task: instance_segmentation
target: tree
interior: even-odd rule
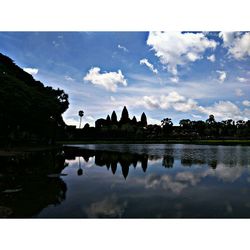
[[[84,117],[84,113],[81,109],[78,113],[80,118],[80,121],[79,128],[81,128],[81,123],[83,115]]]
[[[192,127],[195,131],[199,133],[199,135],[203,135],[204,133],[204,131],[206,127],[206,123],[204,121],[200,120],[196,121],[192,121]]]
[[[172,123],[171,118],[163,118],[165,119],[161,120],[161,126],[164,128],[169,128],[173,126],[173,121]]]
[[[19,67],[9,58],[0,53],[0,122],[0,137],[2,141],[7,140],[14,134],[14,141],[29,140],[33,137],[35,137],[37,142],[47,143],[51,139],[51,135],[55,136],[60,133],[63,132],[66,125],[63,120],[62,113],[66,111],[69,105],[68,96],[62,89],[54,89],[50,86],[45,87],[42,82],[36,80],[29,74]]]
[[[216,122],[214,116],[215,115],[209,115],[209,117],[206,121],[206,123],[212,125],[210,124],[215,124]]]
[[[246,122],[243,120],[238,120],[236,123],[237,128],[241,128],[244,127],[244,126]]]
[[[173,122],[172,123],[171,118],[165,118],[161,121],[161,125],[163,129],[164,133],[170,134],[172,132]]]
[[[147,118],[144,112],[143,112],[141,116],[141,123],[142,127],[146,127],[147,125]]]
[[[181,124],[179,125],[185,129],[187,129],[191,128],[191,126],[192,124],[190,119],[183,119],[181,120],[180,120],[179,124]]]

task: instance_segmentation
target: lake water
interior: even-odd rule
[[[121,144],[103,145],[77,145],[64,147],[63,152],[61,150],[27,153],[13,159],[2,158],[0,166],[0,217],[35,218],[148,218],[250,218],[250,146],[226,146],[175,144]]]

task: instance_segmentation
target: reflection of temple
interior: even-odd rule
[[[138,162],[139,162],[142,168],[143,172],[146,172],[148,165],[148,160],[149,156],[146,154],[142,154],[124,153],[120,152],[104,151],[100,151],[83,149],[75,150],[67,148],[66,150],[65,148],[65,155],[66,159],[75,159],[76,156],[81,156],[87,163],[89,160],[89,158],[95,156],[95,164],[98,166],[105,166],[109,170],[111,169],[112,173],[115,174],[119,165],[120,165],[124,178],[126,179],[129,173],[129,167],[132,166],[136,169]]]
[[[19,156],[3,157],[0,158],[0,175],[2,175],[0,186],[0,217],[27,218],[33,217],[39,214],[43,209],[52,204],[55,205],[60,204],[66,197],[67,186],[60,177],[60,173],[65,166],[64,161],[64,156],[59,152],[48,151],[46,152],[38,152],[26,153]]]
[[[66,160],[75,159],[75,157],[82,157],[87,163],[91,157],[95,157],[95,165],[100,166],[104,166],[114,174],[117,172],[118,167],[121,167],[121,171],[125,179],[126,179],[129,173],[129,169],[131,166],[135,168],[140,165],[144,173],[147,171],[148,164],[148,160],[157,160],[162,159],[162,166],[166,168],[174,168],[175,159],[179,159],[181,166],[186,167],[190,167],[194,165],[207,166],[211,168],[216,169],[218,163],[216,157],[215,153],[207,155],[203,153],[197,152],[197,154],[190,154],[190,151],[183,149],[178,152],[175,151],[171,148],[167,148],[163,153],[161,157],[158,155],[152,155],[148,152],[139,153],[124,151],[112,151],[97,149],[99,150],[92,149],[88,149],[73,147],[64,147]],[[80,166],[78,171],[82,171]],[[213,159],[210,155],[214,155]]]
[[[135,167],[136,167],[138,162],[140,162],[143,170],[145,172],[147,168],[148,160],[148,155],[143,154],[143,155],[127,153],[115,152],[95,151],[95,164],[99,166],[106,166],[108,170],[111,168],[112,173],[114,174],[116,173],[118,164],[121,166],[122,173],[125,179],[127,178],[129,172],[129,168],[131,165]]]

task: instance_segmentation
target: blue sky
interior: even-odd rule
[[[206,119],[209,114],[214,114],[217,120],[221,120],[231,118],[236,120],[241,119],[250,119],[250,32],[0,32],[0,52],[10,57],[21,67],[46,85],[64,89],[69,95],[70,106],[63,116],[67,124],[79,125],[78,110],[85,110],[84,123],[88,122],[92,125],[97,118],[104,117],[116,110],[118,117],[124,105],[128,107],[131,118],[134,114],[138,119],[142,112],[146,113],[149,123],[159,123],[162,118],[170,117],[177,125],[180,119],[188,118],[193,120]]]

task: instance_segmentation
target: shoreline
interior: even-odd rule
[[[238,140],[240,139],[232,140],[234,139],[226,140],[215,140],[209,139],[211,140],[149,140],[142,141],[120,140],[106,140],[84,141],[57,141],[55,145],[49,145],[51,146],[43,145],[21,145],[10,147],[0,147],[0,157],[9,156],[13,156],[18,155],[25,152],[34,152],[52,150],[57,149],[62,146],[66,145],[87,144],[182,144],[205,145],[228,145],[228,146],[232,145],[250,146],[250,140]]]
[[[26,152],[36,152],[43,151],[52,150],[56,149],[60,147],[61,146],[57,144],[52,146],[40,145],[27,146],[27,145],[22,146],[4,147],[0,147],[0,157],[6,157],[17,156]]]
[[[147,140],[143,141],[139,140],[138,141],[126,140],[105,140],[85,141],[60,141],[56,142],[59,143],[63,145],[68,144],[66,145],[81,144],[186,144],[207,145],[249,145],[250,147],[250,140],[229,139],[225,140],[217,139],[211,140],[213,139],[205,140],[173,140],[169,139],[171,140]]]

